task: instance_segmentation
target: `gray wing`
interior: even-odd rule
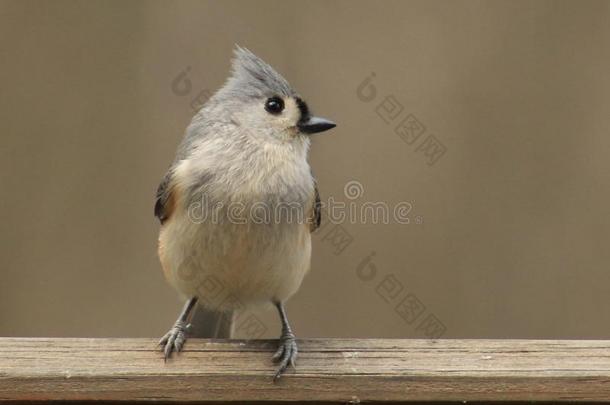
[[[154,214],[159,220],[162,225],[170,216],[173,209],[173,199],[171,191],[170,186],[172,175],[171,170],[166,173],[166,174],[161,182],[158,187],[156,195],[156,199],[154,209]]]
[[[316,183],[314,179],[314,198],[311,217],[310,218],[310,231],[313,232],[319,228],[321,224],[321,201],[319,191],[317,185],[317,181]]]

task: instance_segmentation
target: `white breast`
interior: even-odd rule
[[[313,202],[313,182],[305,153],[295,153],[294,146],[271,145],[248,154],[246,161],[225,146],[224,153],[221,141],[217,141],[178,165],[175,171],[175,185],[179,196],[175,211],[161,229],[159,240],[161,260],[168,280],[185,297],[198,296],[203,304],[216,309],[233,309],[248,305],[272,301],[284,301],[297,291],[310,265],[311,238],[308,224],[303,222]],[[260,215],[255,222],[249,213],[253,205],[265,206],[268,212],[280,212],[270,221],[259,221]],[[299,204],[304,210],[304,218],[287,217],[278,205],[287,203]],[[188,212],[197,201],[197,192],[208,196],[211,206],[203,207],[198,216]],[[243,206],[243,216],[230,219],[226,217],[228,206]],[[225,211],[213,218],[209,209],[217,209],[217,203],[223,203]],[[198,178],[206,178],[209,184],[199,184]],[[204,221],[202,214],[208,215]]]

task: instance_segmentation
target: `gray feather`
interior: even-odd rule
[[[319,191],[317,185],[317,183],[314,178],[314,194],[313,211],[313,215],[311,219],[310,229],[312,233],[313,232],[320,228],[321,224],[321,218],[322,214],[321,209],[321,201]]]
[[[255,99],[270,97],[274,95],[288,97],[297,95],[285,78],[281,75],[272,67],[250,51],[248,49],[236,46],[232,63],[232,68],[231,75],[219,93],[224,96],[235,97],[242,100],[257,98]]]
[[[155,203],[154,210],[154,214],[159,220],[162,225],[168,217],[166,210],[166,205],[168,201],[169,197],[169,189],[171,178],[171,171],[168,171],[159,185],[157,190]]]

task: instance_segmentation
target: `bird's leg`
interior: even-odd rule
[[[271,359],[275,362],[279,362],[279,366],[274,377],[274,381],[278,380],[289,365],[295,368],[295,364],[298,352],[295,337],[289,324],[283,304],[280,302],[275,303],[278,310],[282,324],[282,331],[279,342],[279,347]]]
[[[163,336],[159,342],[159,346],[163,347],[165,362],[170,356],[173,351],[180,352],[186,340],[187,321],[191,312],[197,303],[197,298],[193,297],[187,301],[173,327]]]

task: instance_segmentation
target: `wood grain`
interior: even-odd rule
[[[275,341],[238,341],[190,339],[182,353],[165,364],[152,339],[98,339],[0,338],[0,400],[55,400],[262,401],[404,401],[537,400],[610,401],[610,341],[504,340],[365,340],[323,339],[301,340],[297,373],[290,371],[275,385],[272,381],[274,367],[270,359]]]

